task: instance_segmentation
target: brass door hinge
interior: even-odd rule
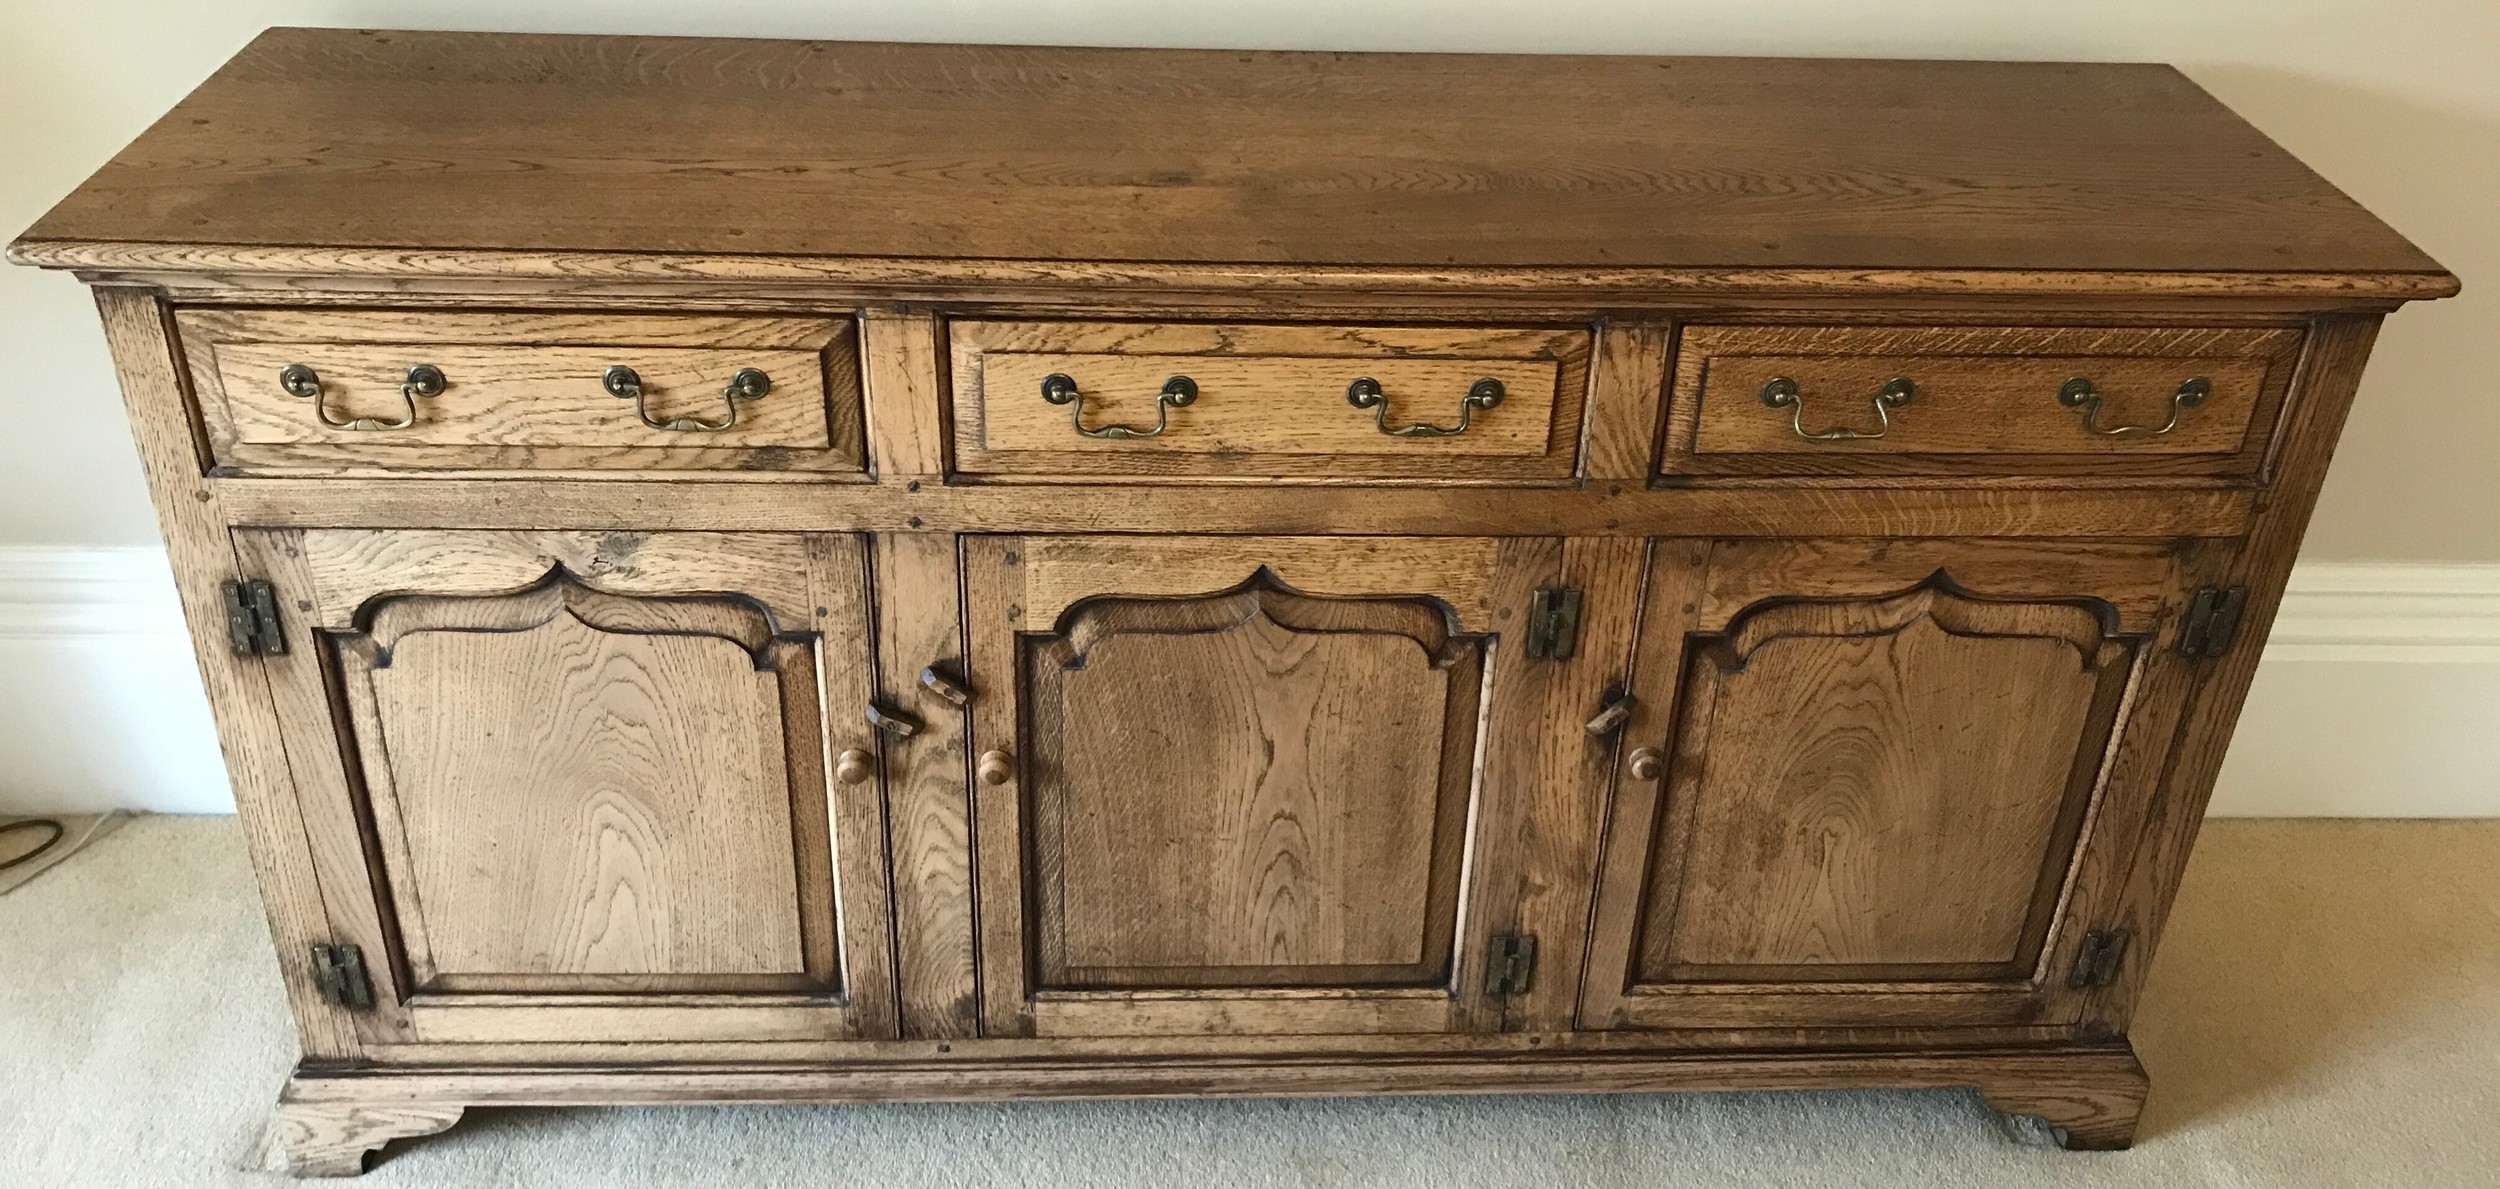
[[[286,644],[278,613],[274,589],[265,579],[223,580],[221,594],[233,653],[241,657],[285,654]]]
[[[1542,588],[1533,593],[1526,628],[1526,656],[1532,659],[1568,660],[1574,654],[1583,592],[1575,587]]]
[[[2105,987],[2114,984],[2131,936],[2127,929],[2097,930],[2088,932],[2078,952],[2068,985],[2075,989]]]
[[[360,947],[353,944],[315,944],[311,946],[312,972],[321,997],[327,1003],[353,1009],[370,1008],[373,1002],[372,986]]]
[[[2203,587],[2194,592],[2183,620],[2177,647],[2180,654],[2193,658],[2213,658],[2225,655],[2235,640],[2245,604],[2247,591],[2245,587],[2234,586],[2227,588]]]
[[[1487,944],[1487,966],[1486,989],[1488,995],[1503,996],[1524,993],[1530,988],[1534,971],[1537,942],[1533,935],[1496,935]]]

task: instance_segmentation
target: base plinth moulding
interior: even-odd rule
[[[2130,1046],[2123,1041],[2043,1049],[1641,1054],[1542,1053],[1533,1055],[1196,1058],[1097,1060],[1046,1059],[656,1066],[625,1069],[582,1066],[299,1068],[281,1098],[269,1131],[278,1166],[299,1176],[355,1176],[370,1153],[395,1140],[442,1132],[472,1106],[737,1103],[856,1103],[910,1101],[975,1101],[1046,1097],[1112,1099],[1327,1096],[1393,1093],[1552,1093],[1681,1092],[1842,1088],[1974,1088],[1998,1112],[2040,1118],[2068,1148],[2102,1150],[2128,1147],[2146,1095],[2147,1079]]]

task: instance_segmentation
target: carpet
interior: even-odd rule
[[[2500,1184],[2500,822],[2221,821],[2210,824],[2191,867],[2134,1036],[2155,1088],[2137,1148],[2125,1153],[2069,1153],[2016,1144],[1971,1094],[1947,1091],[876,1106],[475,1110],[450,1133],[393,1146],[361,1183],[370,1186],[589,1186],[1134,1187],[1216,1189],[1424,1186],[1519,1189],[1709,1186],[2464,1186]],[[266,1109],[292,1061],[293,1042],[237,826],[228,818],[141,818],[0,900],[0,1186],[278,1186],[281,1178],[247,1170]]]

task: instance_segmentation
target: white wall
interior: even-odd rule
[[[2500,8],[2495,0],[1512,0],[813,0],[78,0],[0,0],[0,236],[21,229],[265,25],[287,24],[1233,47],[2169,60],[2466,278],[2466,296],[2403,311],[2385,331],[2303,557],[2332,562],[2500,562],[2500,468],[2489,466],[2486,443],[2500,438],[2500,176]],[[2463,653],[2432,661],[2280,661],[2270,653],[2217,804],[2239,812],[2500,812],[2488,723],[2500,720],[2500,667]],[[0,268],[0,416],[43,431],[0,433],[0,547],[143,545],[154,533],[99,332],[82,289],[66,277]],[[157,714],[181,718],[189,755],[130,717],[129,676],[78,669],[90,645],[41,642],[0,635],[0,807],[99,800],[195,806],[216,804],[193,686],[162,656],[135,669],[182,692]],[[2388,568],[2354,581],[2396,596],[2408,571]],[[2366,689],[2369,717],[2341,717]],[[32,564],[24,551],[0,555],[0,567]]]

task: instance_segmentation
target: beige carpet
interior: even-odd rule
[[[945,1186],[1330,1187],[2005,1186],[2500,1186],[2500,824],[2222,822],[2206,831],[2135,1037],[2156,1085],[2142,1140],[2127,1154],[2064,1153],[2012,1144],[1972,1097],[1952,1092],[907,1106],[475,1111],[452,1133],[395,1147],[362,1184],[380,1186]],[[228,819],[141,819],[0,900],[0,1186],[277,1184],[244,1165],[293,1050],[237,830]]]

